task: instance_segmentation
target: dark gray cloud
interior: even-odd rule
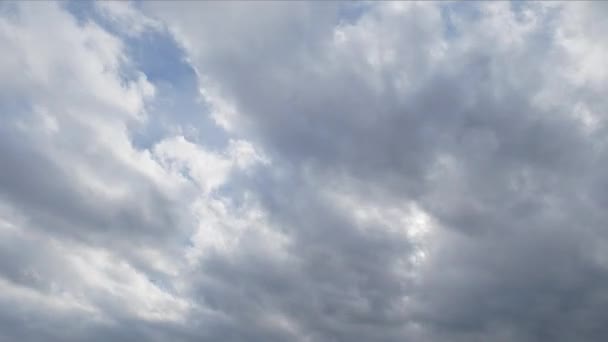
[[[50,4],[3,5],[0,15],[0,45],[13,52],[0,57],[0,107],[5,124],[0,130],[0,307],[0,340],[233,341],[600,341],[608,333],[601,320],[608,312],[608,264],[605,204],[607,199],[605,123],[608,45],[601,40],[606,29],[599,19],[606,6],[593,3],[330,3],[160,2],[156,3],[106,3],[82,11],[99,11],[77,21],[66,6]],[[151,70],[125,44],[146,40],[141,47],[179,43],[164,58],[184,58],[172,78],[170,67]],[[200,88],[200,98],[193,98],[191,81],[183,90],[187,62]],[[57,27],[57,35],[46,39],[43,33],[48,26]],[[166,106],[166,100],[187,98],[187,104]],[[216,136],[228,142],[204,146]]]

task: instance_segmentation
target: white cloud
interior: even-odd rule
[[[132,36],[137,36],[147,31],[162,30],[163,28],[162,23],[158,22],[143,14],[136,8],[133,2],[125,1],[107,1],[103,2],[96,2],[95,5],[98,11],[108,19],[119,29],[126,34]]]
[[[47,341],[107,340],[298,341],[479,341],[600,340],[607,332],[600,318],[606,316],[606,213],[607,196],[605,125],[606,46],[603,42],[605,5],[590,3],[328,3],[104,2],[81,8],[65,3],[19,3],[0,6],[0,135],[0,303],[12,310],[0,310],[0,340]],[[190,95],[200,107],[177,106],[157,121],[170,127],[139,145],[133,142],[153,117],[159,95],[178,102]],[[213,146],[204,146],[204,133],[182,124],[184,117],[208,116],[227,139]],[[183,58],[186,62],[138,63],[126,43],[146,46],[175,49],[159,58]],[[25,323],[25,316],[41,324]]]
[[[184,324],[197,304],[185,296],[185,275],[192,271],[185,262],[187,251],[185,243],[198,225],[195,203],[212,203],[215,199],[204,197],[228,181],[231,173],[246,170],[262,159],[252,144],[242,140],[232,140],[225,151],[211,152],[181,137],[167,137],[156,144],[152,150],[139,149],[133,146],[130,126],[145,123],[147,106],[155,100],[156,88],[126,55],[123,41],[90,21],[80,23],[58,3],[20,3],[15,7],[16,15],[0,17],[0,46],[11,53],[0,56],[0,106],[4,123],[0,163],[6,166],[0,174],[3,189],[1,214],[2,254],[7,260],[0,265],[0,282],[3,303],[21,304],[47,318],[74,314],[85,315],[92,320],[86,324],[121,327],[124,320]],[[156,25],[128,3],[96,4],[127,32],[139,33]],[[54,337],[62,333],[46,331]]]

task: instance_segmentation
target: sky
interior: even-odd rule
[[[309,342],[466,342],[604,341],[608,333],[608,96],[608,2],[363,2],[49,1],[1,1],[0,12],[0,342],[140,341]]]

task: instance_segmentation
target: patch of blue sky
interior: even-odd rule
[[[0,16],[4,17],[5,18],[16,17],[18,10],[17,3],[5,1],[6,2],[0,2]]]
[[[456,16],[461,20],[472,21],[478,20],[481,18],[481,14],[478,8],[466,2],[458,2],[460,1],[453,2],[441,2],[440,7],[441,13],[443,34],[446,39],[454,39],[458,37],[460,33],[457,24],[453,21]]]
[[[148,145],[169,133],[174,133],[178,131],[192,141],[213,148],[223,148],[228,140],[227,134],[210,118],[209,109],[200,95],[196,73],[193,69],[185,60],[184,53],[176,42],[166,32],[150,31],[139,36],[126,38],[128,42],[128,53],[137,70],[141,70],[156,87],[156,95],[155,100],[148,110],[151,119],[143,130],[137,132],[135,143]]]
[[[339,5],[338,18],[340,23],[352,24],[356,23],[373,5],[373,2],[363,1],[349,1],[345,2],[340,2]]]
[[[143,72],[151,83],[155,86],[156,92],[154,100],[147,104],[147,120],[142,124],[136,124],[131,127],[133,145],[139,148],[149,148],[165,137],[177,134],[183,135],[189,140],[211,149],[224,149],[229,139],[227,133],[213,121],[209,114],[209,108],[200,94],[196,72],[186,60],[184,51],[166,30],[147,30],[136,35],[128,34],[98,12],[93,1],[82,1],[72,0],[63,5],[81,24],[91,20],[107,31],[123,40],[130,63],[121,70],[122,76],[127,80],[136,79],[138,72]]]

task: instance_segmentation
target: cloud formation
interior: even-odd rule
[[[602,319],[608,314],[607,193],[606,99],[608,42],[604,42],[606,5],[598,2],[546,3],[344,2],[126,2],[90,4],[8,2],[0,7],[0,65],[0,341],[168,341],[601,341],[608,333]]]

